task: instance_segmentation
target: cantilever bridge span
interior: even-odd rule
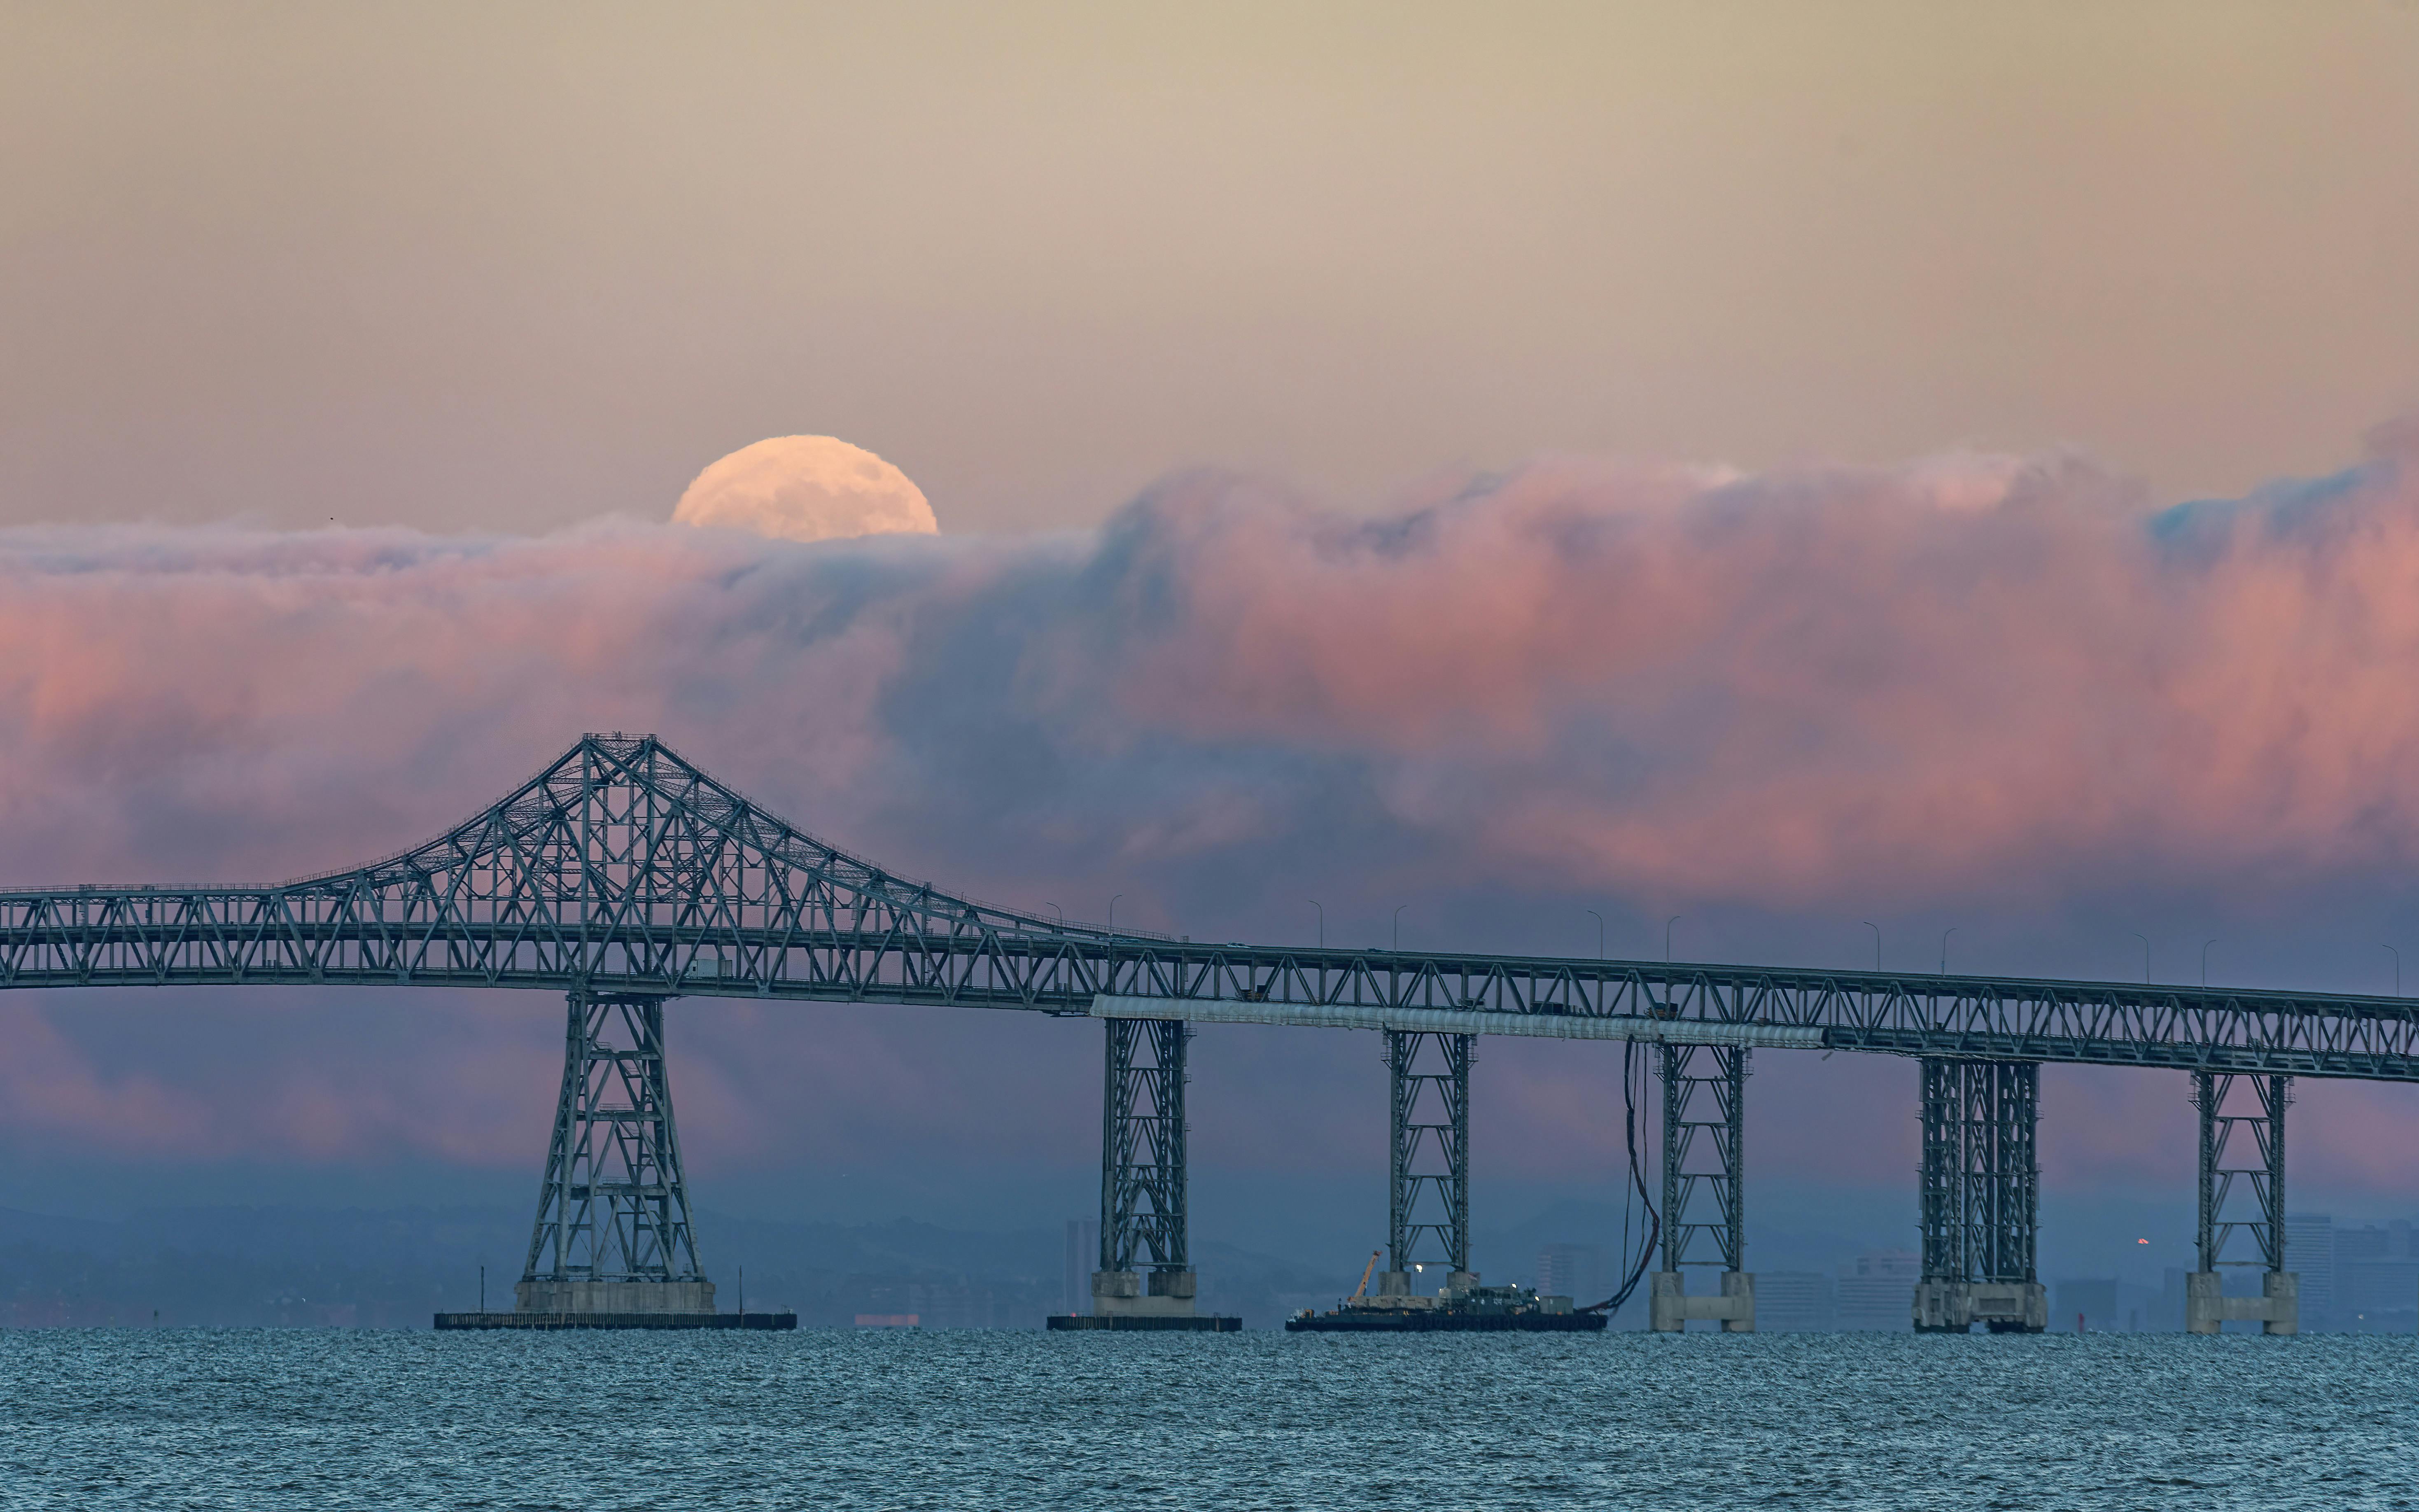
[[[2203,1126],[2196,1327],[2233,1317],[2291,1331],[2293,1278],[2283,1258],[2284,1116],[2290,1076],[2419,1081],[2419,1006],[2409,999],[2019,979],[1210,943],[1075,924],[983,904],[893,875],[774,817],[647,736],[593,735],[471,821],[385,861],[270,887],[84,886],[0,891],[0,989],[157,985],[417,985],[560,991],[570,998],[565,1080],[522,1302],[574,1309],[656,1295],[615,1288],[701,1285],[663,1069],[662,1001],[699,995],[961,1006],[1107,1020],[1100,1309],[1113,1316],[1177,1318],[1192,1311],[1184,1215],[1183,1062],[1190,1024],[1254,1023],[1383,1030],[1394,1072],[1391,1289],[1431,1256],[1456,1277],[1468,1270],[1468,1086],[1471,1038],[1492,1033],[1643,1041],[1661,1069],[1663,1260],[1654,1291],[1657,1327],[1699,1318],[1752,1327],[1752,1282],[1743,1267],[1741,1106],[1752,1047],[1891,1053],[1922,1058],[1924,1276],[1914,1303],[1919,1327],[2041,1327],[2041,1288],[2034,1273],[2037,1071],[2043,1060],[2188,1072]],[[2232,1264],[2264,1272],[2262,1298],[2221,1298],[2215,1272]],[[1719,1269],[1722,1296],[1687,1297],[1683,1267]]]

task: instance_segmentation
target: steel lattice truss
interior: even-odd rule
[[[1920,1223],[1926,1281],[2036,1282],[2040,1174],[2038,1153],[2039,1066],[2035,1063],[1927,1058],[1921,1063],[1922,1134]]]
[[[1106,1026],[1101,1270],[1108,1272],[1189,1270],[1185,1102],[1187,1026],[1176,1021],[1108,1020]]]
[[[675,1282],[701,1280],[665,1065],[661,999],[590,997],[575,995],[569,1005],[565,1065],[545,1178],[523,1280]]]
[[[1664,1045],[1659,1050],[1663,1125],[1663,1270],[1673,1273],[1684,1267],[1715,1267],[1732,1272],[1744,1270],[1744,1094],[1750,1052],[1747,1047]]]
[[[1470,1271],[1470,1083],[1473,1036],[1460,1034],[1389,1032],[1386,1036],[1390,1081],[1390,1171],[1389,1270],[1403,1273],[1427,1261],[1441,1261],[1450,1273]]]
[[[2221,1267],[2253,1267],[2272,1271],[2285,1270],[2285,1110],[2290,1100],[2289,1082],[2284,1077],[2241,1077],[2196,1073],[2193,1100],[2199,1116],[2200,1144],[2197,1231],[2199,1269],[2207,1273]]]
[[[592,735],[498,805],[436,840],[375,865],[270,887],[100,887],[0,892],[0,988],[202,984],[410,984],[956,1005],[1083,1013],[1095,995],[1672,1019],[1811,1027],[1829,1049],[2419,1081],[2419,1006],[2409,999],[2134,986],[2113,983],[1208,944],[1068,924],[969,902],[886,872],[776,819],[647,736]]]

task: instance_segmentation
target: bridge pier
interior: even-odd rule
[[[1913,1298],[1913,1321],[1917,1332],[1965,1333],[1979,1321],[1994,1332],[2042,1332],[2047,1325],[2047,1297],[2036,1273],[2040,1180],[2037,1146],[2039,1063],[1923,1057],[1921,1064],[1923,1273]]]
[[[1754,1275],[1744,1272],[1744,1093],[1750,1052],[1744,1046],[1666,1044],[1658,1047],[1663,1131],[1663,1269],[1650,1277],[1649,1327],[1655,1332],[1681,1332],[1689,1320],[1718,1320],[1723,1332],[1750,1333],[1755,1325]],[[1719,1268],[1719,1294],[1692,1297],[1686,1293],[1684,1268]]]
[[[1105,1072],[1100,1267],[1092,1278],[1093,1316],[1121,1319],[1190,1319],[1194,1315],[1197,1280],[1188,1257],[1185,1092],[1188,1026],[1179,1020],[1105,1019]]]
[[[1474,1037],[1471,1034],[1388,1030],[1385,1035],[1390,1081],[1390,1153],[1389,1269],[1379,1277],[1379,1296],[1413,1295],[1413,1268],[1441,1260],[1445,1271],[1443,1288],[1475,1287],[1478,1277],[1470,1265],[1469,1170],[1469,1100]]]
[[[2193,1100],[2199,1116],[2197,1232],[2198,1268],[2187,1280],[2186,1328],[2192,1334],[2216,1334],[2227,1320],[2259,1321],[2266,1335],[2291,1335],[2298,1332],[2298,1274],[2285,1269],[2285,1111],[2290,1101],[2288,1076],[2195,1072]],[[2221,1294],[2221,1268],[2255,1268],[2262,1270],[2262,1296],[2228,1298]],[[2247,1125],[2253,1136],[2253,1149],[2244,1151],[2238,1138]],[[2255,1164],[2227,1165],[2248,1155]]]
[[[516,1287],[516,1315],[692,1315],[715,1313],[715,1288],[700,1267],[666,1072],[661,997],[574,991],[568,997],[564,1070],[545,1177],[524,1274]]]

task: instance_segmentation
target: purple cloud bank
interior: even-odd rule
[[[0,882],[270,880],[385,855],[472,811],[589,729],[649,730],[777,810],[848,847],[979,897],[1100,918],[1215,938],[1306,938],[1316,895],[1333,940],[1383,941],[1402,903],[1409,944],[1592,951],[1583,906],[1610,915],[1614,953],[1655,951],[1663,917],[1690,918],[1680,953],[1857,961],[1868,917],[1923,945],[1957,918],[1981,968],[2117,971],[2147,918],[2178,976],[2204,918],[2280,936],[2328,930],[2350,899],[2403,900],[2419,811],[2419,431],[2400,427],[2337,476],[2164,510],[2082,460],[1949,457],[1901,468],[1735,473],[1550,458],[1349,517],[1219,473],[1172,477],[1089,534],[1033,538],[886,538],[800,547],[667,527],[606,524],[537,539],[124,527],[0,532]],[[395,1035],[358,1064],[288,1008],[177,995],[177,1011],[229,1014],[249,1052],[212,1072],[122,1027],[146,1011],[136,999],[8,1002],[0,1125],[163,1154],[349,1159],[380,1148],[503,1165],[534,1161],[554,1041],[538,1015],[470,998],[420,999],[444,1032]],[[984,1065],[930,1048],[952,1034],[983,1057],[1066,1062],[1067,1036],[873,1011],[705,1009],[683,1119],[705,1161],[977,1140],[1002,1117]],[[1600,1158],[1610,1070],[1505,1050],[1493,1136]],[[1302,1076],[1261,1066],[1285,1134],[1214,1134],[1238,1160],[1283,1163],[1375,1115],[1319,1093],[1323,1069],[1367,1057],[1314,1036]],[[1813,1088],[1892,1084],[1885,1067],[1772,1094],[1807,1119],[1877,1119],[1826,1167],[1903,1175],[1913,1110],[1842,1114]],[[2409,1121],[2393,1090],[2341,1088],[2296,1152],[2366,1180],[2368,1141]],[[2174,1111],[2129,1093],[2096,1112],[2072,1173],[2122,1176],[2122,1143]],[[1084,1159],[1089,1111],[1026,1112]],[[1088,1087],[1091,1043],[1046,1079]]]

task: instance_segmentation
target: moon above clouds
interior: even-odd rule
[[[924,494],[902,471],[875,454],[828,436],[788,436],[758,441],[713,462],[686,487],[672,515],[675,524],[743,531],[768,538],[807,542],[885,533],[937,533],[937,520]]]

